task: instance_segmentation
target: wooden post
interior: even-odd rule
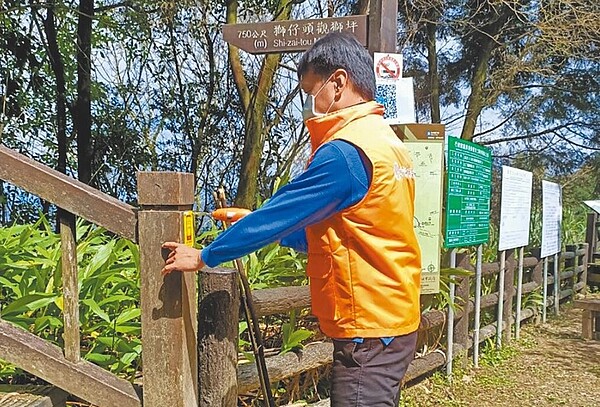
[[[587,280],[588,272],[589,250],[589,243],[585,243],[581,245],[581,247],[586,250],[585,251],[581,259],[581,263],[583,267],[583,270],[581,280],[583,283],[583,288],[582,292],[584,295],[587,294]]]
[[[194,174],[155,172],[140,172],[138,176],[138,201],[141,208],[138,214],[138,238],[140,246],[141,276],[142,336],[142,355],[144,379],[143,406],[148,407],[194,407],[198,406],[197,365],[197,320],[196,273],[186,273],[174,272],[164,277],[160,273],[168,251],[160,249],[164,241],[181,241],[182,231],[182,210],[191,209],[194,199]]]
[[[507,262],[504,286],[504,294],[503,319],[505,326],[505,330],[503,334],[503,337],[506,343],[510,342],[512,333],[513,311],[513,298],[515,294],[515,270],[517,267],[517,263],[515,260],[516,251],[512,249],[506,251],[508,260]]]
[[[375,1],[370,1],[369,20],[368,49],[371,54],[375,52],[382,52],[395,53],[397,49],[397,27],[398,5],[397,0],[379,0]]]
[[[462,346],[463,352],[457,355],[457,360],[460,366],[464,368],[467,366],[468,347],[469,337],[469,301],[470,287],[469,289],[470,279],[467,275],[461,278],[461,279],[457,289],[455,300],[458,306],[462,308],[461,317],[455,322],[454,332],[455,338],[454,342]],[[458,267],[467,270],[473,271],[473,268],[470,263],[470,258],[468,253],[457,253],[457,261]]]
[[[199,396],[199,407],[226,406],[236,406],[238,393],[237,374],[238,330],[240,303],[237,271],[232,269],[220,269],[207,269],[200,274],[198,316]]]
[[[589,246],[588,247],[588,261],[594,262],[594,253],[598,251],[599,249],[596,244],[598,239],[597,232],[596,224],[598,220],[598,215],[596,212],[588,213],[587,219],[586,234],[586,242]]]
[[[72,362],[78,362],[80,359],[80,340],[79,307],[78,266],[76,248],[76,223],[74,215],[59,208],[58,213],[60,231],[61,243],[62,282],[63,286],[63,308],[64,330],[64,352],[66,359]]]
[[[572,270],[573,274],[570,280],[570,284],[572,291],[572,299],[575,299],[575,286],[577,282],[578,277],[577,270],[578,259],[577,258],[577,245],[565,245],[566,253],[573,252],[573,258],[565,258],[563,273],[569,268]]]

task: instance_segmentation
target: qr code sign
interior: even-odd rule
[[[383,105],[385,110],[384,113],[384,119],[397,118],[398,116],[397,105],[396,84],[377,84],[376,87],[375,101]]]

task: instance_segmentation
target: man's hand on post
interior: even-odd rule
[[[203,268],[205,265],[202,260],[200,255],[201,251],[183,244],[174,242],[166,242],[161,246],[171,251],[166,260],[165,265],[161,271],[163,276],[175,271],[186,272],[196,272]]]

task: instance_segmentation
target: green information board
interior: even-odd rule
[[[487,242],[489,238],[491,184],[492,166],[491,151],[486,147],[454,137],[448,137],[447,181],[446,228],[444,246],[449,248],[482,244]]]

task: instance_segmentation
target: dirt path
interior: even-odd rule
[[[600,341],[585,341],[581,339],[581,311],[567,306],[559,317],[549,317],[547,324],[541,325],[528,324],[522,327],[520,342],[514,341],[508,346],[499,351],[484,350],[478,370],[469,369],[456,372],[453,381],[450,385],[440,373],[404,391],[402,406],[408,407],[445,406],[460,407],[505,406],[509,407],[524,406],[556,406],[585,407],[600,406]]]

